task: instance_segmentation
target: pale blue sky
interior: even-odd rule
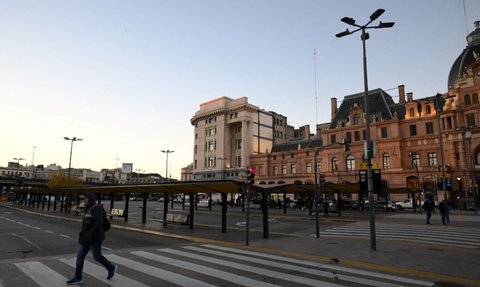
[[[35,164],[58,164],[68,168],[70,145],[63,137],[79,137],[85,140],[74,144],[72,167],[98,169],[115,167],[116,162],[133,162],[134,168],[165,175],[165,155],[159,151],[165,149],[176,150],[169,157],[169,173],[175,178],[179,178],[180,168],[193,161],[193,128],[189,122],[201,103],[222,96],[233,98],[247,96],[251,104],[286,115],[294,127],[316,123],[313,49],[317,50],[318,123],[328,122],[330,118],[330,99],[364,91],[360,34],[338,39],[334,35],[348,27],[339,20],[345,16],[353,17],[361,24],[365,23],[372,12],[379,8],[387,10],[379,20],[397,22],[392,29],[372,30],[367,46],[369,88],[392,89],[403,83],[416,99],[447,91],[447,79],[452,63],[466,46],[466,28],[470,32],[474,29],[473,22],[480,19],[480,0],[465,0],[468,21],[466,27],[462,0],[411,0],[393,1],[339,0],[334,1],[306,0],[232,0],[106,1],[70,0],[46,1],[2,0],[0,4],[0,87],[1,113],[0,166],[4,166],[15,157],[24,157],[29,165],[32,160],[32,147],[36,145]],[[397,89],[388,92],[394,97],[398,96]]]

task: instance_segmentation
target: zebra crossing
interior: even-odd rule
[[[376,224],[376,238],[388,240],[400,240],[412,242],[445,245],[455,247],[468,248],[475,249],[480,247],[480,229],[476,228],[470,228],[446,226],[424,225],[389,224]],[[337,237],[345,237],[366,238],[370,238],[370,227],[368,223],[362,222],[333,227],[321,232],[320,236]]]
[[[297,258],[277,255],[239,248],[208,244],[148,250],[121,251],[117,254],[107,254],[107,258],[119,266],[118,270],[112,280],[106,280],[106,270],[101,266],[91,261],[85,261],[83,282],[87,286],[136,286],[140,287],[149,286],[198,286],[202,287],[223,286],[243,286],[262,287],[285,286],[324,286],[328,287],[349,286],[376,286],[380,287],[417,286],[434,286],[432,282],[394,275],[347,267],[331,262],[324,262],[305,260]],[[15,282],[19,286],[36,286],[47,287],[66,286],[66,282],[74,272],[75,258],[58,258],[41,261],[36,260],[12,263],[23,275],[25,282]]]

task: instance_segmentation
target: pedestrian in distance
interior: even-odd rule
[[[430,200],[429,198],[426,198],[426,200],[423,205],[423,208],[426,214],[427,222],[426,224],[431,224],[430,220],[431,218],[432,212],[434,208],[434,204]]]
[[[323,205],[324,217],[330,216],[329,215],[329,204],[327,199],[325,198],[323,201]]]
[[[441,217],[441,218],[443,225],[446,225],[446,218],[447,208],[445,200],[442,200],[438,207]]]
[[[104,218],[103,210],[95,201],[95,194],[92,192],[87,192],[84,197],[85,209],[85,213],[82,222],[82,226],[79,235],[79,242],[80,246],[77,253],[75,274],[74,278],[65,282],[69,285],[77,285],[83,283],[82,277],[84,264],[84,259],[91,249],[94,259],[106,268],[107,272],[107,279],[111,279],[114,275],[117,269],[117,266],[104,257],[101,251],[102,243],[105,239],[105,232],[103,228]]]

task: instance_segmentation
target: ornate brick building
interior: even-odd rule
[[[453,64],[448,79],[448,91],[440,96],[445,100],[438,118],[436,108],[435,95],[425,95],[415,100],[412,93],[406,93],[403,84],[398,87],[399,101],[395,102],[392,96],[382,89],[371,90],[368,97],[371,119],[371,138],[375,146],[375,153],[372,159],[373,167],[381,170],[384,186],[392,188],[408,188],[412,190],[422,190],[427,194],[435,194],[435,190],[447,187],[435,184],[440,176],[443,156],[449,190],[448,194],[455,203],[464,204],[468,201],[470,205],[480,178],[480,105],[478,95],[480,91],[480,22],[476,21],[475,30],[467,36],[467,46]],[[315,135],[311,134],[307,125],[304,131],[304,137],[281,144],[274,144],[270,152],[250,155],[250,164],[257,167],[257,184],[288,183],[314,183],[314,153],[317,148],[321,149],[317,163],[320,172],[326,174],[326,180],[333,183],[358,182],[358,170],[363,168],[364,157],[365,119],[363,108],[363,92],[352,95],[345,96],[338,107],[336,98],[331,98],[331,122],[317,126]],[[344,138],[351,138],[350,150],[346,152],[340,144]],[[444,192],[440,191],[436,194],[439,200],[443,199]],[[440,147],[439,134],[441,130],[443,151]]]

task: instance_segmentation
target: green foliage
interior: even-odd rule
[[[68,180],[68,175],[67,175],[63,173],[59,173],[52,175],[49,180],[47,186],[51,189],[65,188],[72,187],[77,187],[81,186],[81,182],[80,178],[74,176],[70,176],[70,180]]]

